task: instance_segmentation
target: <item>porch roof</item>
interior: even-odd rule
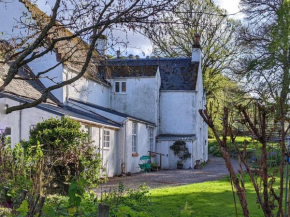
[[[175,141],[179,140],[186,141],[192,141],[196,140],[196,138],[195,134],[159,134],[156,139],[156,140],[161,141]]]
[[[70,117],[78,119],[80,121],[91,123],[98,125],[103,125],[115,128],[118,128],[122,126],[120,124],[115,122],[100,115],[88,113],[68,106],[59,106],[46,103],[42,103],[38,105],[37,104],[36,108],[52,113],[58,116],[70,116]],[[0,93],[0,98],[7,98],[18,101],[23,103],[28,102],[32,101],[31,100],[17,96],[5,93]]]
[[[138,122],[143,122],[150,125],[155,126],[156,126],[156,124],[152,122],[150,122],[146,120],[135,117],[124,113],[119,112],[115,110],[107,108],[94,104],[87,102],[82,101],[71,98],[70,98],[67,100],[73,102],[77,103],[94,108],[111,114],[125,118],[126,118],[137,121]]]

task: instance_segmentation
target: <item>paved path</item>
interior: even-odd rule
[[[104,184],[97,190],[98,192],[106,190],[107,191],[118,188],[119,182],[123,182],[125,188],[136,188],[144,183],[151,188],[158,188],[183,185],[193,183],[198,183],[208,181],[218,180],[228,175],[229,174],[225,166],[223,159],[218,157],[209,156],[209,163],[203,168],[199,170],[164,170],[156,172],[144,173],[132,174],[131,176],[123,177],[119,177],[109,178],[108,182]],[[236,171],[238,171],[238,164],[237,160],[232,160],[234,166]]]

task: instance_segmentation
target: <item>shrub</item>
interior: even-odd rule
[[[99,156],[89,140],[89,135],[81,130],[81,126],[79,122],[66,117],[61,119],[52,118],[37,124],[37,126],[31,131],[29,141],[22,143],[25,148],[26,157],[29,158],[36,155],[41,155],[41,159],[30,163],[38,165],[35,169],[32,168],[31,172],[35,181],[36,185],[34,186],[38,193],[54,193],[67,194],[71,182],[78,181],[81,177],[85,180],[88,188],[97,187],[101,181],[100,176],[101,160]]]
[[[67,194],[70,184],[74,181],[85,180],[87,189],[95,187],[101,182],[100,177],[101,160],[99,155],[88,139],[88,134],[81,130],[81,126],[78,122],[68,118],[58,119],[52,118],[37,124],[36,128],[32,131],[29,141],[24,141],[17,145],[12,149],[8,146],[1,146],[0,153],[0,187],[6,186],[9,187],[9,196],[13,197],[23,189],[27,189],[32,194],[51,194],[55,193],[62,194]]]

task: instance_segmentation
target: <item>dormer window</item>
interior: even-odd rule
[[[115,92],[118,93],[126,93],[126,82],[124,81],[116,81],[115,84]]]

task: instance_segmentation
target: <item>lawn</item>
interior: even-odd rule
[[[229,177],[220,180],[193,184],[176,187],[163,188],[159,189],[154,189],[150,191],[151,206],[144,208],[148,211],[154,214],[152,215],[160,217],[181,216],[227,217],[232,217],[236,215],[231,185],[229,181]],[[245,183],[249,209],[251,217],[255,217],[264,216],[256,201],[256,194],[252,185],[250,182],[248,175],[245,175]],[[186,205],[192,214],[193,215],[179,215]],[[237,195],[236,196],[238,211],[238,216],[243,216]],[[237,143],[242,146],[244,138],[242,137],[237,138]],[[217,145],[215,140],[209,140],[209,146]],[[279,178],[277,176],[275,187],[278,189]],[[256,145],[252,143],[248,148],[253,149]],[[273,171],[275,167],[270,170]]]
[[[164,217],[175,216],[179,216],[181,210],[185,207],[186,203],[194,216],[217,217],[224,217],[228,216],[231,217],[235,216],[235,211],[233,199],[233,195],[231,189],[231,185],[228,177],[221,180],[187,185],[183,186],[150,190],[150,196],[152,204],[147,210],[151,212],[156,216]],[[248,203],[251,216],[256,217],[263,216],[262,211],[258,208],[258,204],[256,204],[256,195],[251,184],[247,181],[246,187],[247,191]],[[237,196],[236,197],[239,216],[243,216],[242,213]]]

